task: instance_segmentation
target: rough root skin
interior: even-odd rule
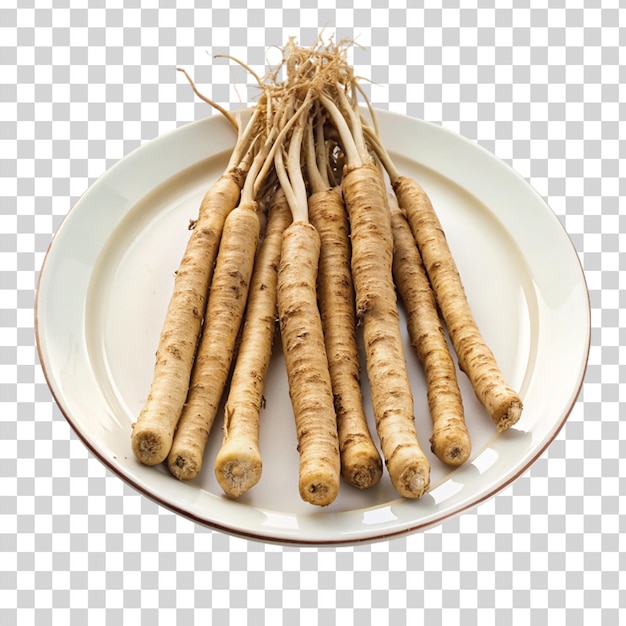
[[[347,482],[361,489],[367,488],[377,483],[382,475],[382,461],[371,437],[364,410],[360,382],[360,370],[356,331],[354,295],[350,264],[351,255],[347,214],[340,189],[331,188],[312,194],[309,198],[309,218],[320,235],[321,247],[317,287],[326,348],[336,410],[343,477]]]
[[[391,200],[394,241],[394,254],[393,271],[399,293],[404,303],[407,316],[407,326],[412,345],[422,365],[426,378],[428,403],[433,425],[432,436],[430,440],[432,452],[444,463],[455,466],[462,464],[468,459],[471,451],[471,440],[465,423],[462,397],[456,374],[456,368],[449,349],[433,293],[413,234],[404,214]]]
[[[193,369],[190,387],[168,458],[168,465],[174,475],[183,480],[191,480],[200,471],[207,440],[217,413],[230,370],[237,337],[242,323],[260,230],[260,225],[255,203],[243,203],[230,213],[225,223],[212,281],[205,322]],[[180,458],[185,459],[181,470]]]
[[[428,196],[417,182],[409,178],[400,176],[394,183],[394,188],[399,204],[405,211],[419,249],[439,307],[456,353],[460,369],[467,375],[477,396],[495,423],[499,431],[505,430],[518,420],[521,414],[522,402],[517,393],[506,383],[492,352],[483,339],[472,314],[457,267],[449,247],[441,224]]]
[[[261,479],[262,461],[259,446],[259,434],[261,423],[261,411],[264,406],[263,390],[265,377],[271,357],[277,317],[277,274],[280,258],[282,234],[291,221],[291,213],[283,192],[277,192],[269,208],[268,220],[263,239],[256,259],[249,292],[246,316],[240,345],[225,406],[224,417],[223,440],[215,462],[215,476],[226,494],[235,498],[253,487]]]
[[[352,238],[352,271],[356,295],[356,307],[362,325],[368,375],[377,430],[383,454],[392,483],[398,492],[407,497],[420,497],[424,492],[423,485],[417,485],[412,479],[407,482],[402,478],[407,471],[420,476],[429,475],[430,465],[420,446],[416,433],[413,398],[407,371],[392,273],[393,237],[389,207],[382,177],[375,166],[366,166],[345,170],[342,182],[343,192],[350,218]]]
[[[199,334],[206,304],[206,295],[212,276],[212,270],[225,220],[236,205],[239,198],[242,181],[241,173],[229,172],[220,177],[205,195],[200,206],[198,218],[192,231],[175,277],[173,289],[156,352],[153,380],[145,403],[134,425],[132,433],[132,449],[140,462],[150,465],[158,464],[166,459],[171,447],[174,433],[186,399]],[[159,446],[137,442],[150,437],[151,432],[160,442]]]
[[[278,275],[278,305],[281,335],[289,385],[289,391],[294,414],[300,459],[299,470],[299,491],[302,499],[314,505],[326,506],[333,502],[338,494],[340,482],[340,459],[336,418],[321,321],[317,305],[316,283],[320,246],[319,234],[310,223],[296,221],[284,232],[281,258]]]

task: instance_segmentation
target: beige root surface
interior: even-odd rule
[[[146,401],[133,427],[131,441],[133,452],[139,461],[148,465],[155,465],[164,461],[170,450],[175,432],[187,395],[193,363],[206,305],[206,296],[212,277],[212,271],[225,221],[238,202],[244,174],[235,170],[220,177],[205,195],[200,206],[198,218],[192,231],[175,277],[173,290],[162,329],[156,355],[153,379]]]
[[[425,267],[456,353],[460,369],[467,375],[478,398],[488,412],[500,432],[506,430],[519,420],[522,410],[522,402],[519,396],[506,382],[491,350],[484,340],[473,317],[458,270],[439,219],[426,193],[418,183],[408,177],[399,177],[394,185],[399,204],[404,209],[424,262]]]
[[[343,191],[350,217],[352,248],[352,271],[356,294],[356,308],[358,317],[362,325],[368,375],[377,430],[385,462],[393,485],[400,494],[409,498],[421,497],[430,485],[430,464],[421,447],[416,434],[413,397],[407,371],[392,273],[393,241],[390,213],[383,182],[378,169],[372,165],[365,165],[345,172],[342,182]]]

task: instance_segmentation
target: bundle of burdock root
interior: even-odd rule
[[[426,193],[417,182],[399,174],[378,133],[374,113],[358,103],[366,100],[347,58],[348,43],[319,42],[306,48],[290,40],[283,50],[282,61],[262,78],[254,75],[262,91],[247,120],[220,109],[237,130],[237,140],[226,170],[204,196],[175,280],[156,355],[154,374],[149,394],[132,430],[132,447],[138,461],[152,466],[166,461],[174,477],[191,480],[200,472],[207,441],[221,402],[225,399],[223,441],[215,462],[215,475],[225,493],[235,498],[253,487],[261,476],[262,460],[259,448],[264,381],[278,324],[287,373],[299,453],[299,489],[302,500],[324,507],[336,499],[342,478],[358,488],[376,485],[385,467],[399,495],[417,499],[429,489],[431,466],[417,438],[412,395],[401,336],[398,294],[405,308],[410,340],[424,368],[432,426],[431,451],[442,461],[453,466],[466,462],[471,450],[455,368],[443,328],[447,329],[461,371],[467,376],[498,431],[504,431],[520,419],[522,400],[506,383],[473,318],[442,227]],[[358,352],[362,340],[379,446],[374,443],[364,410]]]

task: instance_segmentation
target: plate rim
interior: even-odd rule
[[[67,219],[80,204],[99,180],[132,156],[136,158],[154,142],[174,136],[178,133],[193,131],[195,127],[224,120],[214,115],[184,124],[138,146],[117,161],[92,183],[75,201],[63,218],[52,236],[39,269],[39,274],[35,290],[34,309],[34,321],[35,341],[40,366],[53,399],[55,403],[74,432],[95,458],[122,480],[134,489],[157,504],[204,527],[242,538],[276,544],[302,546],[338,546],[377,542],[403,536],[434,527],[467,511],[490,499],[524,474],[548,448],[563,428],[576,404],[585,380],[591,345],[591,302],[584,268],[572,239],[552,208],[530,183],[507,163],[476,142],[442,125],[392,111],[375,108],[375,114],[379,117],[395,118],[399,121],[409,120],[446,134],[455,141],[461,141],[482,152],[493,162],[503,166],[531,191],[547,213],[556,221],[562,235],[567,239],[577,263],[576,274],[584,288],[585,300],[585,323],[586,339],[578,378],[573,386],[569,402],[562,407],[560,419],[556,420],[548,436],[543,439],[540,446],[535,447],[525,463],[516,468],[512,474],[485,491],[463,503],[430,519],[387,532],[379,531],[370,534],[332,539],[280,536],[245,530],[223,522],[203,518],[159,496],[118,467],[87,438],[73,418],[71,407],[66,407],[61,395],[55,387],[43,353],[40,325],[40,291],[46,275],[46,266],[59,232],[68,225]]]

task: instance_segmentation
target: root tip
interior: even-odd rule
[[[523,407],[521,401],[513,401],[506,412],[498,421],[496,425],[498,432],[503,432],[507,430],[512,426],[517,423],[521,416]]]
[[[167,456],[167,449],[161,436],[151,430],[146,430],[134,429],[132,435],[131,443],[133,451],[136,457],[142,464],[149,465],[156,465],[164,461]]]
[[[172,454],[168,461],[168,466],[172,474],[181,481],[187,481],[196,477],[200,471],[201,467],[201,464],[190,458],[179,454]]]
[[[401,482],[396,488],[401,495],[405,497],[415,499],[420,498],[428,491],[430,484],[430,468],[428,464],[424,467],[421,463],[407,469],[402,477]]]
[[[222,489],[226,495],[233,498],[237,498],[257,484],[261,476],[262,470],[262,464],[260,460],[256,461],[248,461],[240,459],[221,463],[216,463],[215,470],[216,478]]]
[[[413,476],[410,482],[410,490],[414,493],[419,497],[425,492],[427,488],[429,483],[424,476],[417,474]]]
[[[303,500],[311,504],[322,507],[330,505],[335,499],[338,493],[339,485],[333,482],[329,482],[322,479],[301,485],[300,489],[300,493]]]
[[[431,439],[431,450],[439,460],[448,465],[453,466],[457,466],[461,465],[468,459],[471,452],[471,443],[467,429],[457,429],[451,436],[445,437],[437,437],[433,435]]]
[[[447,464],[453,466],[457,466],[461,465],[468,459],[470,452],[469,448],[458,445],[453,445],[443,452],[441,459],[443,461]]]
[[[360,489],[366,489],[376,484],[379,480],[382,474],[382,468],[381,463],[377,464],[361,465],[353,468],[349,471],[344,472],[344,477],[351,485]]]

